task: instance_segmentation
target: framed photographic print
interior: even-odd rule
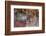
[[[5,23],[6,21],[5,26],[5,34],[8,35],[23,34],[27,34],[40,33],[44,33],[45,29],[45,8],[44,10],[45,6],[44,8],[44,3],[40,3],[32,2],[23,2],[11,1],[5,1]]]

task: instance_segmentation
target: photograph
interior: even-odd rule
[[[45,6],[44,5],[46,4],[42,3],[32,2],[21,2],[17,1],[19,2],[15,1],[5,1],[5,23],[6,21],[5,26],[5,35],[12,35],[25,34],[30,34],[43,33],[45,32]]]
[[[14,8],[14,27],[26,27],[37,26],[38,28],[39,24],[39,10],[37,9],[22,9]]]

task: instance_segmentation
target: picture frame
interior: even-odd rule
[[[5,35],[18,35],[18,34],[35,34],[35,33],[44,33],[45,32],[45,6],[44,3],[36,3],[36,2],[17,2],[17,1],[5,1]],[[16,12],[16,9],[17,9],[17,11],[21,9],[22,10],[26,9],[27,10],[27,9],[30,9],[31,10],[34,9],[33,11],[35,10],[38,9],[37,11],[40,11],[38,12],[39,14],[38,16],[39,16],[39,26],[33,26],[33,27],[16,27],[16,26],[14,27],[14,21],[16,18],[14,19],[14,17],[15,15],[14,15],[14,12]],[[23,26],[22,24],[21,26]],[[23,23],[20,23],[23,24]],[[17,26],[19,26],[17,25]],[[35,11],[36,12],[36,11]],[[15,21],[16,22],[16,21]],[[16,25],[16,24],[15,25]],[[20,24],[19,24],[20,25]]]

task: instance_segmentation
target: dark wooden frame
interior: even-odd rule
[[[13,35],[17,34],[15,35],[20,34],[27,34],[40,33],[44,33],[45,31],[45,6],[44,8],[45,4],[44,3],[40,3],[30,2],[22,2],[10,1],[5,1],[5,35]],[[11,7],[10,9],[10,5],[25,5],[29,6],[27,5],[34,6],[42,6],[42,30],[35,30],[29,31],[25,31],[13,32],[10,31],[10,17],[11,19],[10,14],[11,12],[10,11]]]

